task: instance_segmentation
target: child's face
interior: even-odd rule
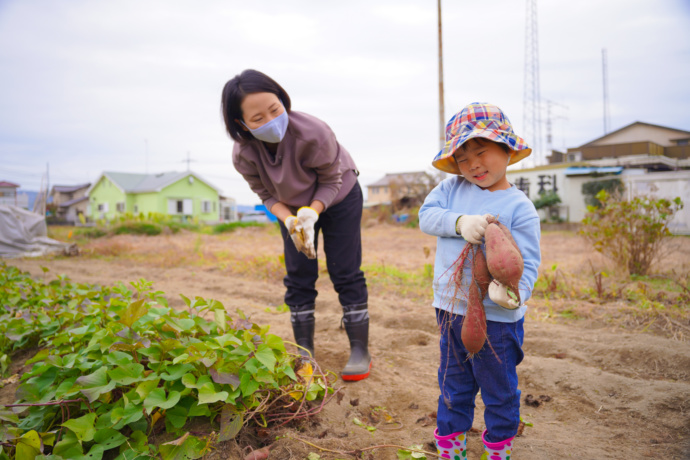
[[[491,141],[479,138],[472,138],[454,153],[454,157],[458,165],[460,172],[464,177],[468,181],[490,191],[503,190],[511,188],[506,176],[506,171],[511,155],[504,150],[499,144]]]

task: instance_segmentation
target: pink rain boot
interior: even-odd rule
[[[434,432],[435,442],[438,453],[441,457],[453,460],[466,460],[467,456],[466,443],[467,441],[466,436],[466,432],[458,432],[445,436],[438,436],[438,428]]]
[[[482,434],[482,438],[485,448],[485,453],[482,455],[481,460],[511,460],[513,445],[514,436],[508,439],[503,441],[492,443],[488,442],[485,437],[487,433],[486,429]]]

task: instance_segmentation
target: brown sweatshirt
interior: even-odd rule
[[[310,115],[300,112],[292,111],[288,113],[289,121],[287,131],[274,157],[266,148],[262,141],[256,140],[235,143],[233,150],[233,163],[236,169],[244,178],[269,210],[280,201],[293,209],[309,205],[315,200],[322,202],[326,208],[342,201],[355,184],[358,174],[353,160],[347,151],[337,141],[334,133],[326,123]]]

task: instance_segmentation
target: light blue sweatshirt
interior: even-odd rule
[[[477,215],[492,214],[509,229],[521,252],[524,262],[523,274],[519,284],[520,296],[522,305],[514,310],[508,310],[491,301],[487,293],[484,303],[487,320],[502,322],[516,322],[524,316],[526,309],[525,303],[531,296],[541,260],[540,247],[540,219],[533,204],[525,194],[513,185],[509,189],[494,191],[484,190],[459,176],[454,176],[444,180],[430,192],[419,212],[420,229],[424,232],[438,237],[435,261],[433,286],[434,294],[433,307],[464,315],[466,311],[466,295],[469,291],[469,283],[471,279],[471,259],[465,264],[462,286],[458,294],[459,298],[454,298],[455,287],[449,284],[454,264],[468,242],[456,233],[456,221],[462,215]],[[485,243],[480,246],[486,252]]]

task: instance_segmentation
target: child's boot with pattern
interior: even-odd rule
[[[482,434],[482,438],[485,448],[485,453],[482,455],[481,460],[511,460],[512,455],[514,436],[508,439],[503,441],[492,443],[487,441],[485,437],[487,433],[486,429]]]
[[[458,432],[445,436],[439,436],[437,428],[434,433],[436,447],[439,455],[443,458],[454,460],[466,460],[467,458],[466,441],[467,443],[466,432]]]

